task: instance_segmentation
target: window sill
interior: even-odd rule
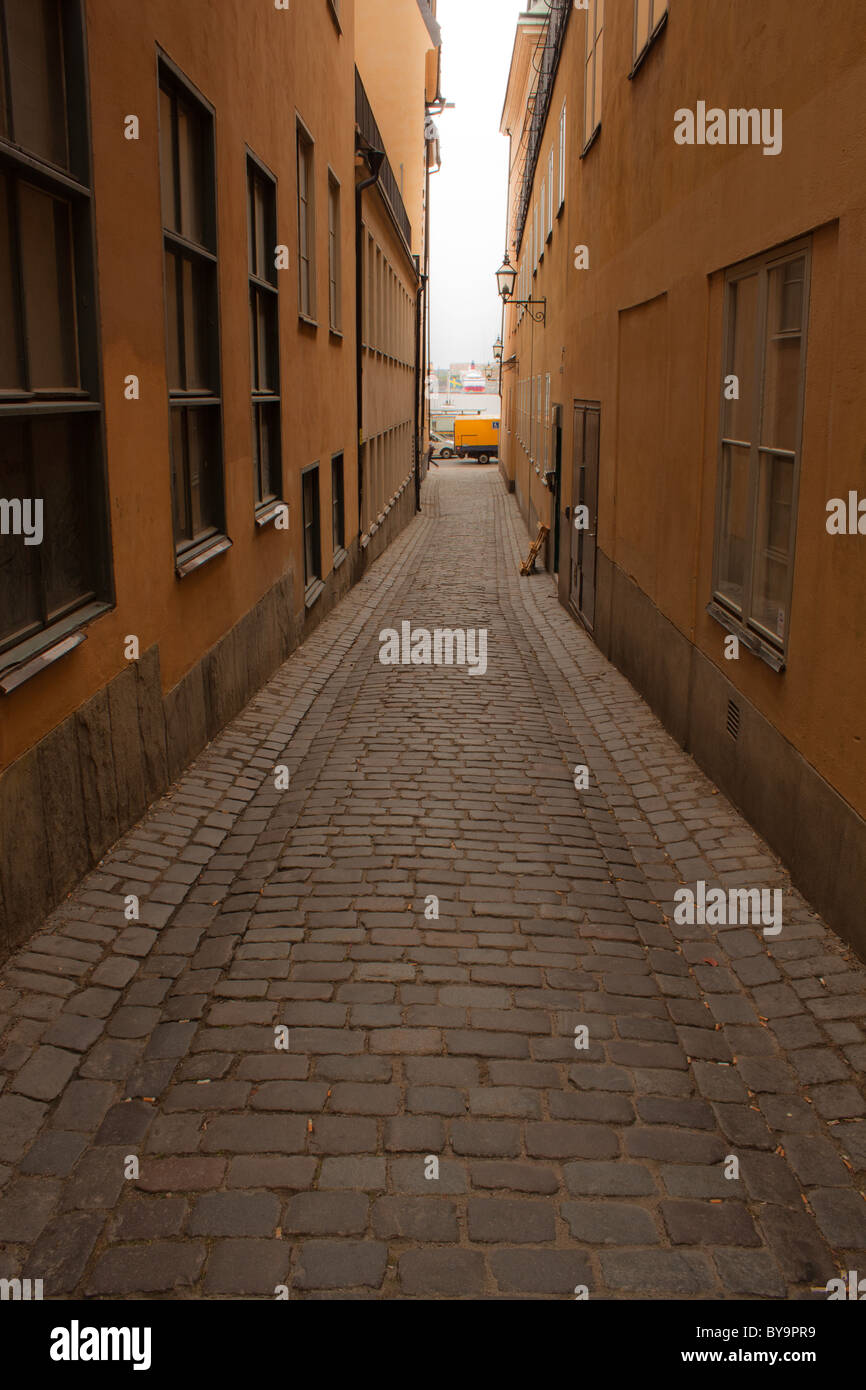
[[[557,220],[563,215],[565,206],[565,200],[563,199],[560,203],[556,214]]]
[[[347,551],[341,546],[334,553],[332,568],[335,572],[343,563],[347,557]]]
[[[185,553],[183,557],[177,557],[175,569],[176,578],[182,579],[232,547],[232,541],[223,535],[208,539],[206,543],[194,551]]]
[[[582,159],[588,155],[600,137],[601,129],[601,122],[593,132],[588,141],[583,148],[580,157]]]
[[[0,656],[0,692],[7,694],[86,640],[86,634],[82,629],[99,616],[112,610],[112,605],[102,601],[90,603]]]
[[[305,608],[309,609],[313,606],[324,590],[325,586],[323,581],[317,578],[306,587],[304,596]]]
[[[666,28],[668,19],[668,12],[665,11],[645,46],[635,59],[633,66],[628,76],[628,80],[632,81],[643,65],[647,57]]]
[[[287,505],[281,500],[277,499],[263,504],[256,510],[255,517],[255,524],[257,528],[263,528],[271,523]]]
[[[328,0],[328,9],[338,34],[338,35],[342,36],[343,31],[339,16],[334,5],[333,0]]]
[[[311,328],[318,329],[318,321],[314,318],[299,311],[298,316],[299,322]]]
[[[783,673],[786,668],[786,660],[784,654],[779,651],[746,626],[736,617],[715,600],[711,600],[706,607],[707,614],[717,622],[727,631],[738,638],[740,643],[777,673]]]
[[[344,337],[343,331],[330,325],[329,330],[329,336],[332,338],[342,342]]]

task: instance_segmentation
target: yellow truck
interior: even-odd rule
[[[500,421],[496,419],[473,417],[458,417],[454,423],[454,451],[459,458],[471,457],[484,465],[494,458],[498,458],[499,446]]]

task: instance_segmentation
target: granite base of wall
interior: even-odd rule
[[[738,808],[782,860],[797,887],[834,930],[866,961],[866,922],[862,902],[866,871],[866,822],[717,668],[664,616],[641,589],[603,553],[599,551],[595,639],[603,652],[637,688],[677,741]],[[740,709],[739,733],[735,741],[726,730],[729,700]]]
[[[230,721],[357,580],[366,564],[356,540],[312,607],[299,615],[293,612],[293,580],[289,572],[164,696],[162,692],[158,644],[150,648],[0,775],[0,960],[33,932],[45,917]]]
[[[360,571],[361,575],[381,555],[412,519],[415,514],[415,494],[413,480],[410,479],[397,499],[361,549],[360,562]]]

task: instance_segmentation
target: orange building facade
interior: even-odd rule
[[[540,0],[519,21],[502,123],[511,143],[507,250],[517,274],[514,300],[537,302],[507,309],[503,375],[503,473],[530,527],[550,526],[546,565],[556,576],[561,600],[637,687],[677,738],[770,842],[810,901],[865,955],[862,896],[866,873],[866,505],[866,400],[860,387],[865,368],[866,201],[857,163],[866,144],[866,59],[859,6],[852,0],[736,0],[719,7],[678,0]]]
[[[370,176],[360,120],[355,0],[316,0],[308,4],[148,0],[131,6],[90,0],[4,0],[0,7],[0,549],[0,947],[20,939],[169,784],[355,581],[371,557],[370,526],[380,549],[415,512],[411,479],[422,451],[416,407],[420,378],[415,326],[421,282],[407,211],[396,184],[355,191]],[[419,127],[414,181],[424,183],[427,53],[439,31],[425,2],[420,73],[406,119]],[[358,271],[359,219],[389,263],[375,289],[380,317],[366,301],[365,270]],[[365,394],[382,449],[373,462],[358,446]],[[357,330],[358,316],[379,326],[370,363]],[[390,63],[404,85],[400,55],[385,49],[375,81]],[[394,0],[414,24],[420,0]]]

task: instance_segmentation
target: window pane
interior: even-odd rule
[[[758,497],[756,570],[753,591],[752,617],[780,640],[784,640],[786,634],[791,525],[794,479],[794,460],[761,452]]]
[[[592,125],[594,130],[600,123],[601,119],[603,60],[603,34],[599,33],[596,43],[594,63],[595,72],[594,77],[594,96],[593,119]]]
[[[755,342],[758,290],[758,275],[753,275],[731,283],[728,288],[728,345],[723,375],[737,377],[738,400],[727,400],[727,393],[723,396],[724,404],[723,434],[726,438],[751,443],[754,423],[755,359]]]
[[[319,551],[318,482],[318,469],[312,469],[303,475],[303,486],[302,490],[303,504],[305,559],[305,582],[309,584],[314,579],[319,577],[320,560]]]
[[[205,224],[204,187],[204,141],[203,122],[199,116],[182,102],[177,101],[177,132],[182,234],[191,240],[203,245],[209,245],[209,232]]]
[[[0,173],[0,390],[23,386],[18,340],[15,279],[13,267],[11,210],[9,201],[10,181]],[[0,486],[0,495],[9,496],[3,492]]]
[[[792,451],[796,450],[799,422],[799,396],[802,338],[801,331],[805,262],[803,258],[775,268],[769,274],[768,324],[761,443],[765,446]]]
[[[724,445],[722,459],[722,484],[720,504],[719,541],[719,566],[718,591],[739,609],[742,610],[747,561],[749,478],[749,449],[731,445]]]
[[[46,616],[49,621],[62,611],[87,598],[96,588],[95,561],[98,554],[97,529],[101,506],[93,467],[96,426],[94,416],[67,417],[36,417],[31,422],[35,490],[44,502],[44,538],[41,550]]]
[[[189,490],[189,510],[192,526],[192,535],[196,538],[213,529],[222,529],[219,440],[218,436],[219,412],[216,408],[201,407],[187,409]]]
[[[340,456],[332,461],[332,498],[333,520],[333,545],[335,550],[342,548],[345,540],[344,511],[344,474],[343,457]]]
[[[2,50],[0,50],[0,136],[8,139],[10,134],[8,126],[7,101],[7,93],[5,77],[5,64],[2,60]]]
[[[250,292],[250,353],[251,389],[256,391],[258,379],[258,341],[257,318],[257,294],[255,289],[251,287]]]
[[[6,0],[5,6],[14,140],[32,153],[63,167],[68,165],[67,126],[59,0]]]
[[[276,367],[276,297],[265,292],[255,292],[256,374],[253,384],[255,389],[262,391],[276,392],[278,388],[278,377]]]
[[[593,92],[592,88],[593,80],[593,65],[591,55],[586,64],[585,71],[584,116],[584,144],[588,140],[592,133]]]
[[[39,565],[39,547],[25,546],[23,535],[0,534],[0,648],[11,645],[31,629],[41,627],[41,616],[38,585]],[[7,501],[29,499],[34,500],[27,467],[29,423],[19,418],[0,419],[0,496]]]
[[[182,258],[183,317],[185,341],[186,390],[209,390],[212,386],[210,366],[210,345],[208,340],[210,297],[212,270],[210,263],[202,264]]]
[[[175,408],[170,413],[171,449],[171,476],[175,545],[191,540],[192,536],[187,508],[188,490],[186,482],[186,411],[181,408]]]
[[[179,231],[175,178],[175,162],[173,136],[173,104],[171,95],[160,87],[159,98],[159,108],[160,173],[163,225],[172,230]]]
[[[639,54],[648,41],[650,31],[651,9],[651,0],[636,0],[636,30],[635,57]]]
[[[167,340],[167,362],[168,384],[170,390],[184,390],[184,381],[182,367],[182,346],[178,299],[177,282],[179,267],[179,257],[167,250],[165,256],[166,318]]]
[[[268,244],[273,240],[272,231],[272,220],[270,206],[271,199],[267,197],[267,191],[262,181],[256,178],[254,192],[256,223],[256,266],[255,273],[262,279],[275,280],[276,273],[273,261],[273,246]]]
[[[281,492],[280,445],[280,409],[277,403],[255,403],[253,407],[253,426],[254,472],[257,502],[263,502],[278,497]]]
[[[22,267],[31,388],[77,387],[79,383],[77,357],[70,205],[25,183],[19,183]]]

